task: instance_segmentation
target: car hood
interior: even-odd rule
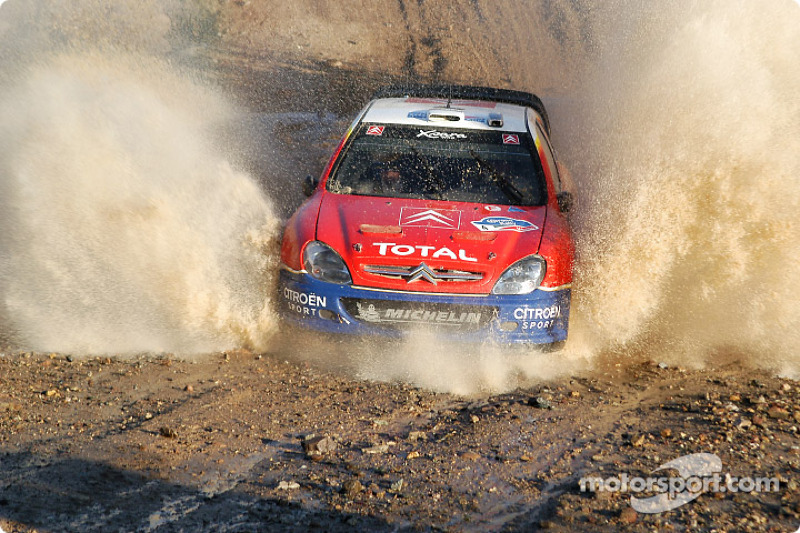
[[[547,212],[546,206],[515,207],[468,203],[400,199],[326,193],[321,203],[317,224],[317,239],[330,245],[343,257],[357,286],[406,291],[473,294],[488,294],[499,276],[515,261],[538,251]],[[414,271],[424,263],[426,272]]]

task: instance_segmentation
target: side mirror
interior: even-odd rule
[[[318,179],[312,177],[311,175],[307,175],[302,182],[302,190],[305,196],[311,196],[319,184]]]
[[[558,193],[556,197],[559,207],[560,211],[563,213],[567,213],[571,210],[573,206],[574,200],[573,194],[567,191],[563,191]]]

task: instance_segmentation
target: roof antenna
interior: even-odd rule
[[[452,83],[448,84],[449,93],[448,100],[446,106],[447,110],[448,109],[451,107],[452,95]]]

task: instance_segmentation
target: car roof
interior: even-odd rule
[[[526,122],[526,107],[500,102],[480,100],[451,100],[439,98],[412,97],[384,98],[373,100],[360,121],[364,122],[386,124],[398,124],[429,127],[520,132],[527,131]]]

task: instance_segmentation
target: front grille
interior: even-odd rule
[[[497,307],[399,301],[343,298],[342,303],[347,311],[360,322],[395,329],[401,329],[417,326],[424,326],[459,331],[475,331],[486,327],[498,313]]]
[[[364,272],[394,279],[404,279],[409,283],[422,280],[427,281],[436,285],[440,281],[449,282],[480,281],[484,277],[483,273],[458,270],[436,269],[431,268],[423,262],[417,266],[372,265],[367,265],[362,268]]]

